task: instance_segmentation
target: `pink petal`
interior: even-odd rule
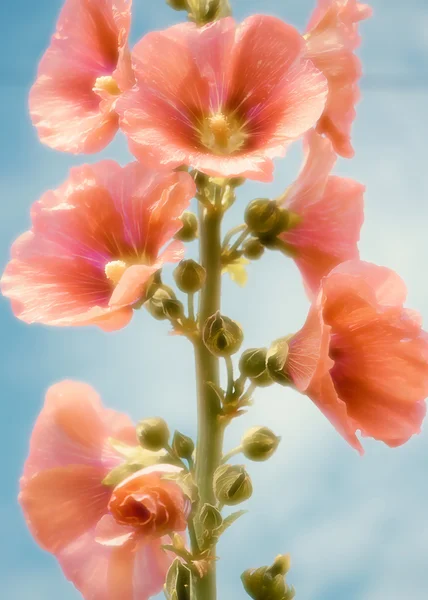
[[[112,75],[120,62],[119,51],[125,47],[130,26],[130,1],[122,0],[115,2],[111,0],[67,0],[60,15],[56,33],[49,48],[40,63],[37,80],[30,93],[30,113],[42,141],[55,149],[73,152],[97,152],[110,142],[118,127],[117,115],[108,108],[105,113],[98,95],[92,90],[98,77]]]
[[[339,397],[336,391],[329,373],[325,375],[314,380],[307,392],[308,395],[344,439],[362,455],[364,451],[362,446],[356,435],[356,430],[360,428],[357,422],[352,419],[348,413],[347,406]]]
[[[81,465],[105,469],[105,473],[119,462],[119,456],[112,454],[107,461],[104,456],[106,439],[111,436],[127,442],[133,433],[135,442],[135,430],[128,416],[103,408],[98,394],[89,385],[72,381],[65,381],[52,386],[48,391],[44,406],[38,418],[33,431],[30,444],[30,453],[25,465],[24,476],[29,478],[43,470],[72,465]]]
[[[299,391],[305,392],[313,380],[324,376],[330,369],[333,365],[333,361],[329,357],[330,332],[331,328],[324,323],[322,316],[322,311],[320,306],[315,305],[311,309],[304,327],[296,334],[292,337],[289,343],[289,354],[286,365],[286,368],[292,379],[294,384]]]
[[[105,475],[105,469],[98,467],[94,467],[82,464],[53,468],[36,473],[31,477],[25,477],[21,482],[21,492],[19,498],[29,528],[36,541],[45,549],[56,554],[78,537],[94,526],[106,511],[110,495],[110,490],[102,485],[102,480]]]
[[[107,546],[122,546],[131,540],[135,534],[135,529],[132,527],[126,527],[119,524],[111,515],[107,514],[101,518],[96,527],[95,534],[97,543]]]
[[[135,265],[128,268],[122,276],[117,286],[116,286],[110,299],[110,306],[116,306],[131,305],[135,303],[143,297],[145,288],[152,274],[158,270],[157,266],[151,267],[140,265]]]
[[[208,174],[227,177],[240,176],[266,181],[272,178],[273,158],[283,155],[288,145],[317,122],[324,107],[327,90],[325,78],[309,61],[300,62],[306,49],[304,40],[295,29],[272,17],[257,16],[246,20],[235,32],[233,19],[224,19],[200,29],[188,24],[173,27],[164,32],[149,34],[138,45],[135,51],[137,86],[119,99],[116,106],[121,118],[121,125],[128,138],[131,151],[144,163],[172,168],[186,163]],[[216,154],[203,145],[199,129],[205,121],[218,112],[228,115],[243,115],[248,138],[246,146],[228,155]],[[171,61],[168,57],[180,54],[180,61]]]

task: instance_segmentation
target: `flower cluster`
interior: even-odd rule
[[[169,319],[175,332],[190,339],[197,355],[199,395],[210,394],[213,422],[201,432],[217,432],[247,407],[254,388],[277,382],[307,395],[353,448],[363,453],[357,432],[396,447],[420,431],[428,388],[428,339],[417,313],[404,307],[406,287],[393,271],[360,260],[358,243],[363,220],[363,184],[331,174],[338,156],[352,157],[351,127],[359,94],[358,22],[369,17],[372,9],[354,0],[319,0],[305,33],[274,17],[255,15],[238,24],[232,19],[228,1],[168,0],[175,9],[187,9],[191,22],[147,34],[130,50],[131,0],[66,0],[51,43],[42,60],[30,97],[30,114],[41,141],[54,149],[74,153],[95,153],[106,147],[120,128],[136,161],[122,167],[110,159],[73,168],[66,183],[42,196],[31,208],[31,228],[16,240],[1,281],[2,294],[10,298],[14,314],[25,322],[59,326],[97,326],[108,332],[125,327],[144,304],[155,318]],[[52,387],[35,426],[21,484],[20,502],[30,529],[38,544],[56,556],[66,576],[87,600],[145,600],[164,589],[169,598],[187,598],[193,584],[197,600],[215,599],[199,582],[212,576],[216,541],[226,528],[221,515],[222,504],[235,504],[249,497],[253,487],[244,466],[220,466],[222,456],[207,456],[217,446],[212,439],[198,439],[195,466],[194,441],[177,432],[170,446],[168,427],[153,418],[137,429],[126,416],[104,409],[95,391],[85,384],[67,381]],[[279,339],[268,349],[248,349],[240,359],[241,376],[235,380],[230,355],[239,351],[243,338],[241,328],[218,310],[221,271],[242,269],[245,261],[259,259],[265,250],[278,250],[295,260],[311,303],[307,320],[299,332]],[[219,244],[221,216],[236,199],[236,189],[246,178],[266,182],[273,178],[274,163],[296,140],[302,140],[306,158],[299,176],[277,199],[257,199],[247,207],[240,237],[233,243],[234,230]],[[290,563],[281,556],[272,566],[249,572],[242,580],[251,597],[290,600],[295,595],[284,579]],[[200,206],[201,265],[191,260],[183,261],[173,274],[179,290],[188,294],[188,315],[173,289],[161,283],[163,266],[183,260],[186,242],[197,237],[197,218],[188,211],[195,196]],[[280,439],[264,427],[247,433],[239,449],[250,460],[267,460],[277,448]],[[227,390],[218,384],[218,357],[225,358],[229,377]],[[200,310],[195,316],[194,296],[200,292]],[[190,549],[184,535],[189,528]]]

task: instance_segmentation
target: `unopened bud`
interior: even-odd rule
[[[145,306],[149,313],[157,320],[164,320],[168,319],[172,320],[176,320],[183,315],[183,307],[180,301],[177,300],[172,289],[167,286],[160,285],[148,300],[146,301]]]
[[[291,381],[286,371],[286,365],[289,351],[289,347],[288,343],[290,338],[286,337],[276,340],[268,351],[266,360],[267,368],[270,376],[275,382],[285,386],[289,385]]]
[[[243,253],[245,257],[251,260],[256,260],[260,258],[264,253],[265,249],[263,245],[259,239],[253,239],[246,242],[243,247]]]
[[[190,242],[196,239],[198,235],[198,221],[196,215],[190,212],[185,211],[181,217],[182,227],[175,235],[175,239],[185,242]]]
[[[203,341],[210,352],[214,355],[220,357],[225,357],[233,355],[239,350],[243,341],[243,333],[241,328],[236,322],[229,318],[221,315],[219,311],[217,313],[208,318],[204,325],[203,334]]]
[[[205,529],[209,531],[213,531],[219,528],[223,524],[223,519],[219,510],[210,504],[206,503],[202,508],[200,514],[200,520]]]
[[[139,422],[136,429],[137,435],[140,445],[144,448],[155,452],[163,449],[168,445],[170,434],[167,424],[162,418],[150,418]]]
[[[168,600],[190,600],[192,596],[192,578],[190,570],[180,559],[176,558],[169,569],[167,574],[164,588],[165,594]]]
[[[195,447],[193,440],[189,437],[185,435],[178,431],[175,431],[172,443],[172,447],[176,455],[187,460],[191,458]]]
[[[285,555],[278,555],[275,560],[273,564],[270,568],[270,571],[273,576],[280,575],[285,576],[290,569],[291,565],[291,558],[289,554]]]
[[[251,497],[253,489],[251,480],[243,465],[221,465],[216,471],[214,475],[214,488],[218,501],[223,504],[229,506],[235,505],[245,501]]]
[[[186,293],[194,294],[201,289],[206,279],[206,272],[204,268],[192,259],[190,259],[181,261],[174,271],[174,278],[180,290]]]
[[[173,9],[178,11],[183,10],[187,10],[188,8],[188,4],[187,0],[166,0],[167,4]]]
[[[278,447],[280,440],[268,427],[253,427],[244,436],[241,443],[243,454],[250,460],[261,462],[268,460],[275,452]]]
[[[267,369],[266,363],[267,349],[265,348],[254,348],[246,351],[242,354],[239,365],[241,373],[259,387],[266,387],[273,384],[273,380],[271,378]]]
[[[273,576],[268,567],[262,567],[258,569],[250,569],[244,572],[241,577],[245,590],[249,596],[255,600],[284,600],[284,597],[287,591],[287,587],[283,575]]]
[[[267,199],[255,199],[248,206],[245,213],[245,221],[251,232],[258,234],[268,235],[274,237],[286,229],[288,220],[287,211],[281,208],[276,201]]]

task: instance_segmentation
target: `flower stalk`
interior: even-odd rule
[[[201,506],[207,503],[215,505],[216,501],[213,486],[213,476],[222,459],[223,437],[224,428],[221,421],[221,404],[211,384],[219,387],[219,359],[210,352],[202,341],[202,332],[205,321],[220,309],[221,287],[221,226],[223,211],[218,202],[209,208],[201,205],[199,209],[200,245],[200,262],[206,272],[206,280],[200,294],[199,317],[199,335],[194,344],[196,368],[198,416],[198,435],[196,451],[196,481],[199,491]],[[216,584],[216,570],[214,560],[209,571],[203,578],[195,578],[195,600],[213,600],[217,599]]]

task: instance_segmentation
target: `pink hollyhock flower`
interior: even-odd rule
[[[322,280],[320,292],[311,309],[306,324],[289,342],[289,353],[284,370],[297,389],[309,396],[351,446],[363,453],[362,447],[356,435],[358,429],[365,436],[382,441],[392,448],[403,444],[413,435],[419,432],[426,410],[424,399],[428,396],[428,334],[422,330],[420,316],[413,311],[403,308],[407,289],[399,276],[389,269],[358,261],[349,261],[337,267]]]
[[[308,56],[327,78],[329,91],[326,107],[317,125],[318,132],[327,135],[332,141],[335,151],[342,156],[349,158],[354,155],[350,137],[351,127],[355,117],[355,105],[359,98],[358,81],[361,75],[361,68],[360,61],[354,53],[359,44],[360,40],[358,33],[358,22],[371,16],[372,10],[368,5],[362,4],[355,0],[318,0],[318,5],[313,14],[307,29],[307,42]]]
[[[304,279],[306,287],[311,294],[316,293],[322,277],[328,274],[330,270],[346,260],[359,258],[358,246],[357,246],[364,217],[363,204],[364,186],[350,179],[329,175],[336,160],[336,155],[329,140],[319,135],[313,129],[308,135],[306,141],[306,161],[298,178],[279,200],[280,204],[291,212],[296,225],[284,233],[280,237],[289,249]]]
[[[296,29],[276,18],[257,15],[247,19],[239,26],[229,17],[200,28],[193,24],[183,24],[146,35],[132,51],[137,85],[120,97],[116,107],[121,117],[121,126],[128,137],[131,151],[143,162],[173,168],[185,163],[210,175],[225,177],[241,176],[266,182],[272,178],[273,158],[283,155],[288,145],[316,123],[324,108],[327,91],[326,79],[307,58],[305,41]]]
[[[161,591],[172,557],[160,547],[171,540],[167,533],[185,530],[190,503],[177,484],[161,477],[167,472],[177,472],[177,468],[170,465],[159,465],[143,469],[113,489],[101,484],[107,473],[122,461],[109,442],[110,437],[131,445],[137,445],[135,428],[126,416],[104,408],[96,392],[89,385],[68,381],[53,386],[48,392],[45,403],[34,429],[21,483],[20,501],[29,528],[37,543],[56,556],[66,576],[87,600],[146,600]]]
[[[103,161],[94,165],[72,169],[69,180],[57,190],[48,192],[32,207],[32,229],[19,237],[12,247],[12,259],[7,266],[1,281],[3,294],[11,299],[14,314],[25,322],[62,326],[95,324],[108,331],[124,327],[132,317],[133,305],[143,300],[149,278],[167,262],[176,262],[182,259],[184,248],[181,242],[173,242],[163,249],[182,225],[179,218],[195,193],[195,185],[190,175],[184,172],[156,173],[137,163],[122,168],[114,161]]]
[[[41,60],[36,81],[30,93],[30,112],[33,123],[37,128],[41,141],[54,149],[76,153],[94,153],[105,147],[113,138],[118,128],[118,117],[115,111],[115,104],[122,91],[130,88],[135,83],[128,46],[132,0],[66,0],[58,21],[57,29],[50,46]]]

